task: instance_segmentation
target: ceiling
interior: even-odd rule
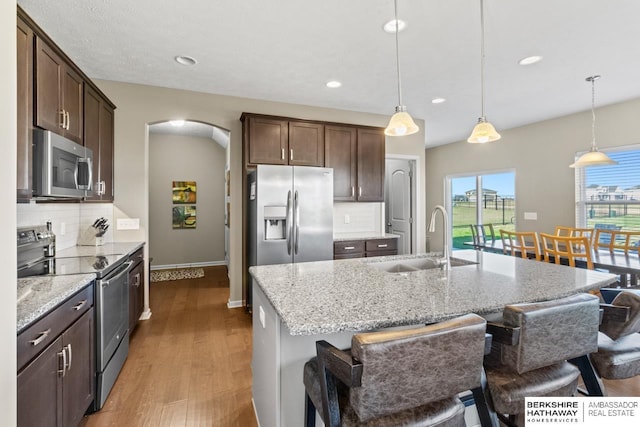
[[[271,0],[217,1],[209,0],[116,0],[88,1],[66,0],[21,0],[17,2],[59,45],[89,77],[227,95],[389,115],[397,104],[397,91],[394,35],[382,31],[383,24],[394,17],[393,0]],[[584,77],[595,74],[603,75],[596,85],[596,107],[640,97],[640,0],[485,0],[485,114],[498,131],[590,109],[591,89]],[[399,34],[403,102],[414,117],[425,119],[426,146],[436,146],[467,138],[481,112],[480,49],[480,0],[398,0],[399,18],[408,22],[408,28]],[[197,58],[196,66],[186,67],[173,60],[178,54]],[[530,55],[543,55],[542,62],[524,67],[517,62]],[[339,89],[328,89],[324,83],[333,79],[343,82]],[[430,102],[435,97],[447,98],[445,103],[435,105]]]

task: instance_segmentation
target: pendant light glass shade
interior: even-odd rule
[[[395,24],[396,60],[397,69],[398,103],[395,109],[396,113],[391,118],[389,123],[384,132],[387,136],[404,136],[413,134],[418,132],[419,128],[415,123],[412,118],[407,112],[405,107],[402,102],[401,89],[401,80],[399,54],[398,35],[398,23],[397,0],[394,0]]]
[[[570,165],[571,168],[580,168],[594,166],[601,166],[618,164],[617,162],[608,157],[605,153],[599,151],[596,145],[595,138],[595,81],[601,77],[600,75],[594,75],[584,79],[592,84],[592,103],[591,107],[592,117],[592,142],[590,150],[579,157],[577,161]]]
[[[384,131],[385,135],[392,136],[400,136],[409,135],[418,132],[419,128],[414,122],[411,116],[406,112],[406,108],[403,106],[398,106],[396,109],[396,113],[392,116],[388,125]]]
[[[484,60],[485,56],[484,51],[484,13],[483,0],[480,0],[481,33],[481,110],[482,114],[467,141],[470,143],[484,143],[496,141],[500,139],[501,135],[497,132],[492,124],[486,120],[484,109]]]
[[[467,140],[470,143],[484,143],[496,141],[500,139],[501,135],[495,130],[494,126],[483,117],[480,117],[478,121],[471,134]]]

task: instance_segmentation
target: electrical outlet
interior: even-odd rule
[[[344,223],[346,224],[350,224],[350,216],[347,214],[345,214],[344,217]]]
[[[139,218],[118,218],[116,222],[117,229],[120,230],[138,230],[139,228]]]
[[[537,220],[537,212],[524,212],[524,219],[527,220]]]

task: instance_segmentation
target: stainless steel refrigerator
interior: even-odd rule
[[[248,236],[248,266],[306,262],[324,260],[331,260],[333,256],[333,169],[316,167],[264,165],[260,165],[248,175],[248,205],[247,223]],[[251,278],[249,274],[247,281],[246,304],[251,309]]]

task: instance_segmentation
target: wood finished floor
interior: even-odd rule
[[[140,322],[131,337],[128,358],[102,410],[84,418],[83,427],[106,426],[234,426],[243,427],[257,426],[251,401],[251,317],[242,309],[228,309],[229,286],[225,267],[207,267],[203,278],[151,283],[150,295],[151,319]]]
[[[257,426],[251,401],[251,318],[243,309],[228,309],[229,286],[225,267],[207,267],[203,278],[152,283],[150,292],[152,316],[149,320],[141,321],[131,338],[128,359],[105,405],[101,411],[86,417],[81,425],[85,427],[117,426],[121,427],[156,426],[231,426],[246,427]],[[629,380],[604,381],[609,396],[640,396],[640,376]]]

